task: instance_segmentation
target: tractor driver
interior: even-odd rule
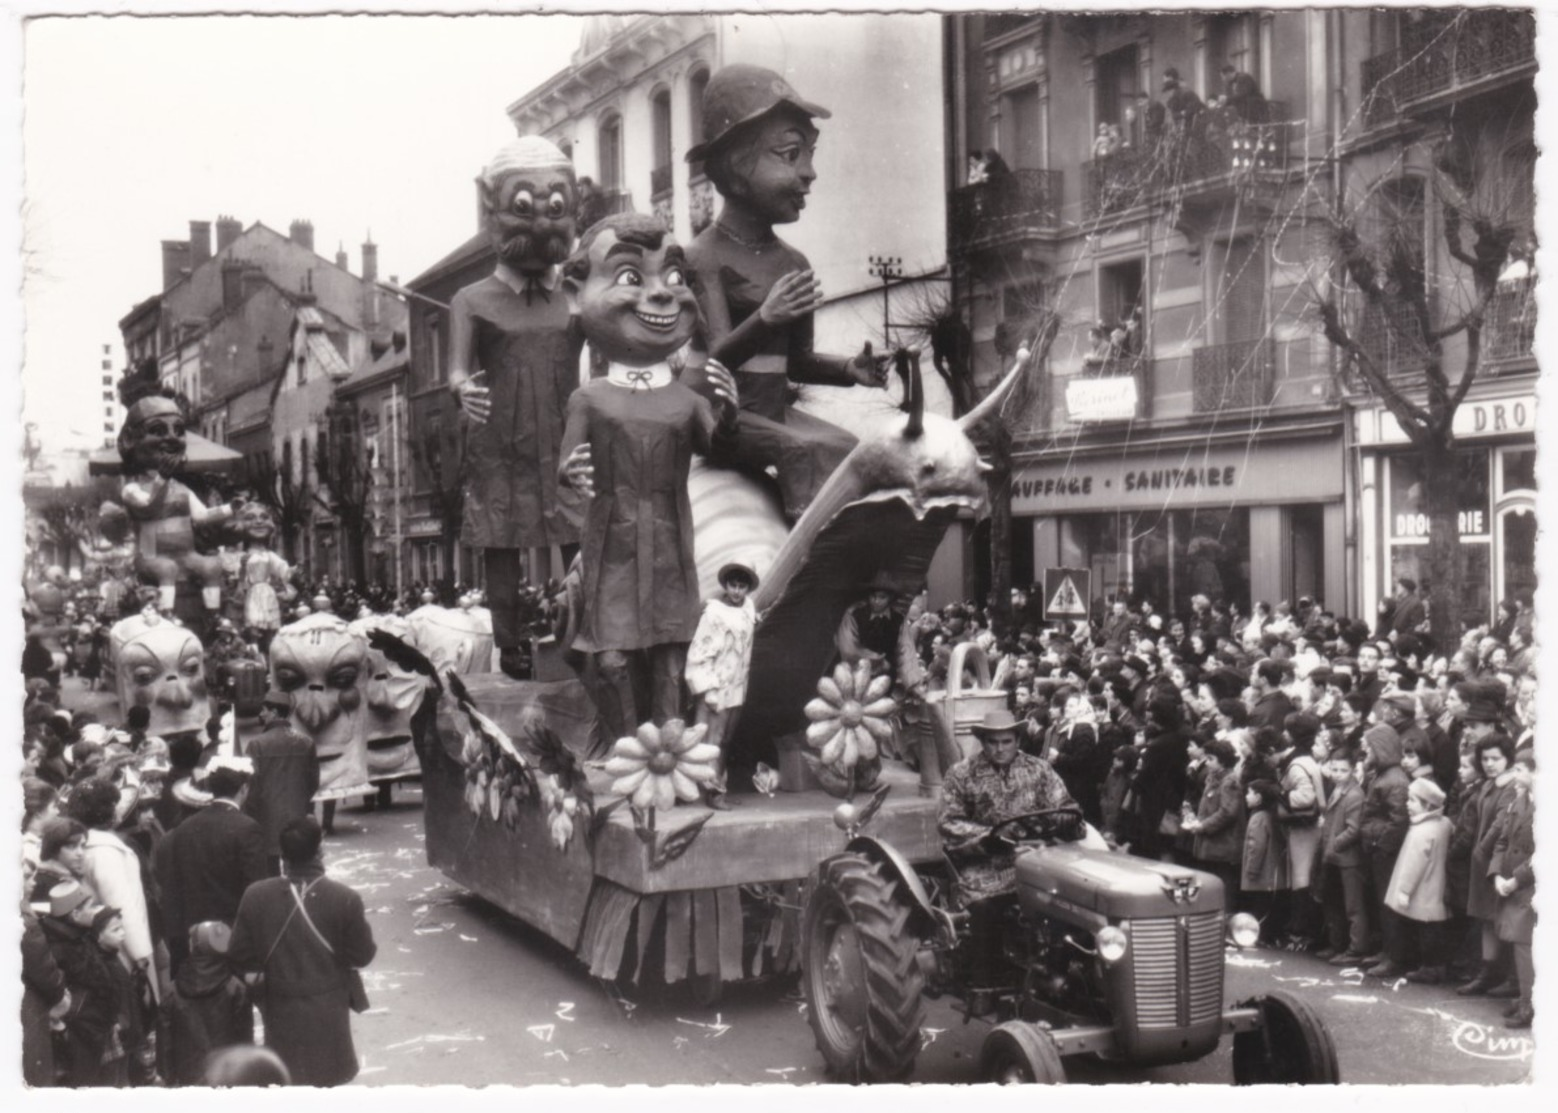
[[[946,774],[938,826],[945,851],[958,873],[957,898],[970,914],[972,966],[970,983],[978,989],[993,984],[998,973],[1001,922],[1015,905],[1015,841],[993,831],[1000,822],[1016,816],[1047,809],[1077,807],[1059,775],[1047,761],[1019,750],[1020,723],[1005,709],[988,712],[981,723],[971,728],[981,744],[980,752],[955,764]],[[1083,836],[1083,824],[1075,823],[1076,839]]]

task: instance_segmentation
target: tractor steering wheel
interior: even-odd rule
[[[1083,815],[1079,807],[1073,804],[1059,807],[1039,810],[1010,817],[994,824],[986,837],[1019,842],[1032,842],[1075,841],[1083,835]],[[1006,833],[1006,828],[1015,828],[1014,833]]]

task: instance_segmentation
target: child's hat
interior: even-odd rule
[[[755,590],[759,584],[759,577],[755,571],[750,565],[740,562],[729,562],[719,569],[717,580],[722,586],[726,585],[729,579],[736,577],[746,578],[750,589]]]
[[[58,918],[68,917],[81,906],[91,900],[91,893],[77,881],[67,881],[53,887],[49,894],[49,914]]]
[[[110,906],[104,906],[97,911],[92,920],[91,925],[93,931],[99,932],[113,920],[121,917],[121,910]]]
[[[1420,804],[1431,810],[1437,810],[1442,809],[1447,794],[1429,777],[1418,777],[1413,780],[1409,788],[1409,795],[1418,800]]]

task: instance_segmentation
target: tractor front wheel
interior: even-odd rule
[[[805,907],[802,928],[802,982],[817,1045],[834,1075],[851,1082],[889,1082],[903,1079],[912,1071],[921,1041],[923,974],[916,960],[918,941],[910,928],[911,904],[900,891],[900,883],[882,866],[859,854],[845,854],[826,863]]]
[[[1237,1033],[1234,1037],[1233,1054],[1234,1083],[1238,1085],[1282,1084],[1339,1084],[1340,1076],[1334,1043],[1318,1013],[1305,1001],[1285,991],[1274,991],[1239,1003],[1236,1008],[1258,1008],[1263,1019],[1258,1030]]]
[[[1063,1084],[1066,1080],[1062,1058],[1052,1036],[1045,1030],[1032,1023],[1021,1021],[1010,1021],[993,1028],[983,1042],[980,1054],[980,1075],[982,1081],[1003,1084]]]

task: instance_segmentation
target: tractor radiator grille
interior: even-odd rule
[[[1223,992],[1223,923],[1221,914],[1214,912],[1187,916],[1133,921],[1130,926],[1137,1022],[1142,1029],[1180,1028],[1220,1017]]]

